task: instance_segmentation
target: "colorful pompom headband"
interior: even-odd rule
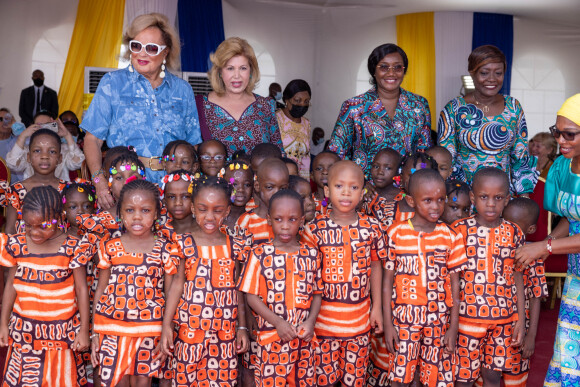
[[[145,177],[145,170],[141,168],[137,165],[135,163],[131,163],[131,164],[128,163],[126,164],[119,165],[118,169],[114,166],[112,166],[109,170],[110,175],[109,178],[109,185],[111,185],[113,181],[113,176],[119,173],[119,172],[130,171],[137,171],[139,175]],[[131,177],[135,177],[135,179],[128,180],[124,183],[127,183],[136,179],[137,177],[133,176]]]
[[[226,172],[226,168],[230,170],[230,171],[241,170],[248,170],[249,168],[250,167],[246,164],[242,163],[231,163],[226,167],[221,169],[217,175],[217,177],[222,178],[224,178],[224,176]]]
[[[188,174],[182,174],[177,173],[173,174],[168,174],[163,177],[161,181],[161,188],[160,186],[162,193],[161,198],[163,198],[165,190],[166,185],[171,182],[182,180],[187,182],[191,182],[195,179],[199,178],[199,173],[194,174],[196,175]],[[189,192],[189,187],[188,190]]]

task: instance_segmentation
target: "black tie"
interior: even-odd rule
[[[38,89],[37,92],[37,99],[36,110],[36,114],[38,114],[41,110],[41,98],[40,89]]]

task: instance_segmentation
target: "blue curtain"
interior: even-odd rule
[[[473,26],[472,49],[483,45],[490,44],[496,46],[505,54],[507,65],[503,86],[499,93],[509,94],[511,86],[511,78],[513,55],[513,15],[485,13],[474,13]]]
[[[222,5],[222,0],[179,0],[178,5],[179,30],[181,39],[183,44],[181,53],[182,71],[208,72],[210,66],[209,57],[210,53],[215,51],[218,45],[225,39],[224,32]]]

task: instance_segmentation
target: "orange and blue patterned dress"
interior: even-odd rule
[[[3,386],[87,386],[85,365],[81,353],[70,349],[81,323],[75,298],[75,286],[72,270],[85,265],[92,255],[91,246],[83,245],[79,239],[68,235],[56,254],[46,254],[30,253],[26,243],[26,235],[22,233],[9,236],[1,233],[0,265],[7,267],[17,267],[13,283],[16,296],[10,322],[10,346],[6,360]]]

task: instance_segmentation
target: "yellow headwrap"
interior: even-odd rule
[[[576,124],[580,126],[580,93],[567,99],[558,111],[556,115],[562,116],[570,120]]]

